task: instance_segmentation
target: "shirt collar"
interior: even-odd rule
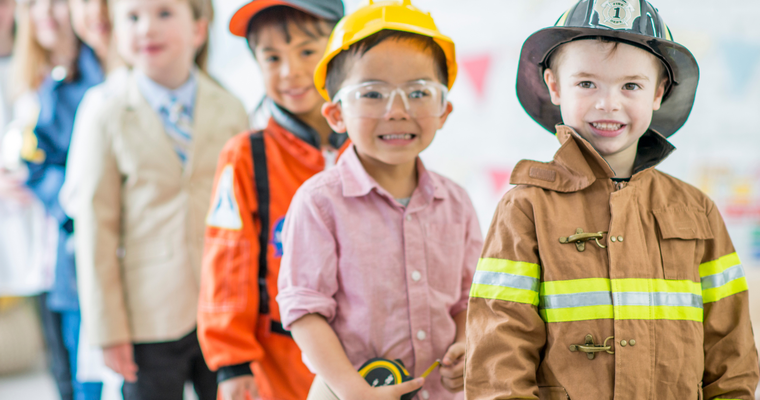
[[[303,141],[320,150],[321,140],[318,132],[310,126],[306,124],[284,108],[276,104],[273,100],[266,98],[265,101],[272,118],[282,127]],[[344,133],[343,134],[332,132],[328,140],[335,149],[340,149],[348,138],[348,135]]]
[[[367,173],[358,157],[356,153],[355,147],[352,143],[346,150],[340,158],[336,167],[339,171],[342,183],[344,197],[361,197],[367,195],[372,189],[392,199],[392,196],[383,188]],[[421,159],[417,156],[418,185],[413,194],[410,206],[414,206],[416,202],[415,197],[422,196],[426,204],[431,202],[434,199],[444,199],[447,197],[438,176],[429,172],[425,167]]]
[[[138,88],[140,92],[154,111],[158,112],[161,108],[170,104],[172,98],[176,98],[179,103],[182,104],[185,109],[192,117],[194,108],[197,89],[197,68],[194,67],[191,71],[188,80],[178,88],[174,90],[169,89],[157,83],[148,77],[141,71],[135,69],[135,75]]]

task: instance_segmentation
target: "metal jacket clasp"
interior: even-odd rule
[[[586,242],[593,239],[600,248],[606,248],[606,246],[601,244],[599,241],[607,232],[588,233],[584,233],[582,228],[576,228],[576,234],[568,237],[560,237],[558,241],[562,244],[573,243],[577,246],[576,247],[579,252],[583,252],[585,250],[585,246]]]
[[[593,336],[589,333],[585,338],[585,344],[581,345],[576,345],[574,344],[569,346],[570,352],[581,352],[586,353],[588,359],[592,361],[595,357],[595,354],[599,352],[606,352],[610,354],[614,354],[614,350],[611,350],[611,345],[607,345],[608,341],[615,338],[611,336],[606,339],[603,344],[594,344]]]

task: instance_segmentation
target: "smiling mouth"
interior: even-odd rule
[[[284,95],[293,96],[300,96],[308,92],[310,88],[303,88],[299,89],[293,89],[281,91]]]
[[[596,122],[592,122],[591,125],[596,129],[602,131],[608,131],[612,132],[620,130],[625,125],[620,123],[614,123]]]
[[[405,134],[393,134],[381,135],[378,137],[382,140],[410,140],[414,139],[418,135],[407,133]]]

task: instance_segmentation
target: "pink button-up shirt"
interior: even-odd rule
[[[453,316],[465,311],[472,279],[482,245],[482,236],[473,206],[465,190],[448,179],[426,170],[418,158],[418,184],[407,207],[403,207],[365,171],[352,146],[346,150],[335,168],[318,174],[303,184],[293,199],[286,217],[283,232],[284,254],[280,270],[278,303],[283,324],[288,329],[293,322],[307,314],[316,313],[324,316],[337,334],[350,360],[357,369],[370,358],[400,359],[416,378],[437,359],[442,358],[455,339],[456,328]],[[455,396],[444,390],[437,371],[429,376],[420,394],[422,398],[443,399],[462,398],[461,394]]]

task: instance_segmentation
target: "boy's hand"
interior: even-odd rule
[[[128,382],[133,383],[137,381],[137,375],[136,375],[138,368],[134,360],[132,343],[121,344],[103,348],[103,356],[105,365],[115,372],[123,376],[124,380]]]
[[[259,398],[258,388],[252,375],[245,375],[229,379],[224,381],[219,384],[219,391],[221,396],[221,400],[258,400]]]
[[[463,378],[464,372],[464,360],[465,346],[464,342],[454,342],[448,349],[442,361],[442,365],[439,370],[441,377],[441,382],[445,389],[452,393],[463,391],[464,382]]]
[[[381,387],[371,388],[367,386],[368,390],[361,394],[358,398],[365,400],[398,400],[405,394],[421,388],[424,383],[424,378],[418,378],[397,385]]]

